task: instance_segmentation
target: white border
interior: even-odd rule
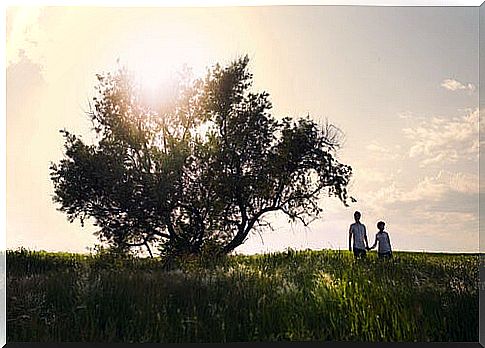
[[[376,0],[370,1],[360,0],[342,0],[338,1],[324,0],[303,1],[287,0],[125,0],[121,2],[117,0],[74,0],[70,1],[62,0],[35,1],[29,0],[5,0],[2,7],[2,22],[6,19],[6,8],[13,6],[88,6],[135,7],[190,7],[243,6],[293,5],[330,5],[363,6],[470,6],[477,7],[482,4],[484,0],[407,0]],[[6,60],[5,43],[1,47],[1,58],[2,66],[1,73],[2,106],[0,132],[0,136],[2,143],[0,147],[0,194],[2,198],[0,213],[1,228],[0,233],[0,252],[5,251],[6,245]],[[2,310],[0,314],[0,347],[6,343],[6,273],[0,275],[0,306]],[[0,257],[0,269],[6,269],[5,252]],[[6,43],[6,30],[5,23],[2,23],[0,31]]]
[[[97,6],[126,7],[189,7],[238,6],[257,6],[280,5],[320,5],[385,6],[479,6],[484,2],[480,0],[381,0],[310,0],[299,1],[295,0],[126,0],[122,1],[116,0],[74,0],[70,1],[62,0],[46,0],[42,1],[22,0],[5,0],[3,6]]]

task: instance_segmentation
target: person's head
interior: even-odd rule
[[[377,224],[377,229],[378,227],[379,231],[383,231],[385,227],[385,222],[381,221],[380,220]]]
[[[359,222],[361,217],[361,213],[359,211],[355,211],[354,214],[354,218],[356,222]]]

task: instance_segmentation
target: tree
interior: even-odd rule
[[[253,75],[247,70],[249,61],[246,55],[225,67],[216,64],[203,79],[194,79],[185,73],[173,89],[172,98],[156,109],[145,102],[139,88],[125,68],[111,74],[97,75],[99,83],[89,114],[97,139],[94,144],[86,144],[78,137],[65,130],[61,131],[65,139],[65,157],[59,163],[50,165],[55,192],[53,199],[71,222],[93,218],[101,240],[124,250],[139,246],[146,247],[151,256],[153,246],[163,253],[199,253],[207,247],[221,253],[229,253],[244,242],[250,232],[268,227],[268,213],[279,211],[307,225],[323,212],[318,203],[323,194],[338,197],[345,205],[348,198],[346,188],[351,176],[351,167],[340,163],[335,157],[342,133],[333,125],[320,126],[309,118],[277,120],[269,113],[272,107],[268,92],[255,93],[251,91]]]

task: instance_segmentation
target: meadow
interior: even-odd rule
[[[295,251],[290,249],[284,252],[249,256],[239,255],[229,256],[217,262],[188,260],[171,270],[161,269],[158,259],[118,258],[111,256],[37,252],[21,250],[7,252],[7,342],[35,341],[40,342],[233,342],[256,341],[478,341],[479,325],[478,269],[479,255],[465,255],[395,252],[393,260],[379,260],[373,252],[364,260],[355,260],[349,251]]]

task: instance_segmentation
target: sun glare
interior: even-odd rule
[[[149,31],[139,32],[126,39],[124,45],[124,53],[120,57],[120,64],[126,67],[134,73],[137,83],[139,83],[143,94],[151,100],[157,100],[169,95],[179,73],[185,65],[193,70],[194,75],[198,76],[203,72],[205,61],[207,61],[206,46],[201,43],[195,44],[191,41],[188,29],[176,31],[174,27],[174,32],[154,33],[153,28]]]
[[[36,34],[34,26],[41,10],[37,7],[20,7],[18,8],[13,8],[7,9],[7,21],[11,27],[10,33],[8,32],[6,49],[7,60],[7,64],[15,62],[18,58],[18,53],[26,42],[26,33],[29,33],[31,36]]]
[[[140,60],[133,66],[132,70],[135,76],[136,82],[140,85],[142,93],[147,97],[151,99],[156,99],[168,94],[176,76],[177,67],[173,64],[167,64],[167,62],[163,62],[153,57],[140,57]]]

